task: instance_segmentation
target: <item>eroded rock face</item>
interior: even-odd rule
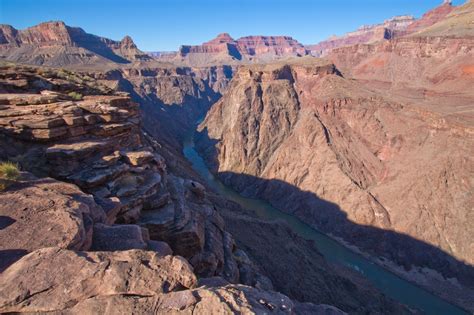
[[[454,10],[455,6],[454,8],[449,0],[448,2],[444,1],[442,5],[431,10],[426,13],[419,19],[409,25],[406,30],[407,34],[416,32],[419,30],[429,27],[437,23],[443,19]]]
[[[63,21],[54,21],[52,22],[47,22],[22,30],[17,30],[9,25],[0,25],[0,56],[5,59],[12,61],[38,65],[61,66],[70,65],[128,63],[134,61],[146,61],[151,59],[148,55],[140,51],[129,36],[124,37],[123,41],[116,41],[86,33],[85,31],[80,28],[67,26]]]
[[[468,118],[461,113],[450,112],[448,119],[438,107],[428,107],[397,101],[385,95],[372,92],[355,82],[344,79],[332,65],[313,62],[240,68],[224,97],[213,106],[201,126],[201,149],[222,179],[246,195],[264,198],[280,209],[296,215],[319,229],[344,237],[347,241],[377,255],[381,255],[406,266],[427,266],[443,273],[445,277],[455,277],[467,287],[473,287],[472,268],[464,263],[472,264],[472,227],[469,223],[472,219],[472,196],[468,193],[473,189],[465,171],[473,166],[473,132],[469,123],[459,123]],[[433,97],[431,104],[439,104],[439,100]]]
[[[188,181],[169,175],[167,186],[170,194],[168,203],[148,209],[142,213],[139,224],[149,230],[151,239],[168,242],[175,253],[188,259],[194,267],[196,272],[205,277],[216,275],[235,283],[239,281],[239,275],[238,264],[234,261],[233,254],[236,249],[232,236],[224,231],[224,221],[213,204],[206,199],[204,186],[196,182]]]
[[[153,242],[167,242],[174,253],[188,258],[199,276],[221,276],[234,283],[239,282],[238,264],[234,258],[235,245],[232,236],[225,231],[224,223],[215,206],[207,199],[205,187],[198,183],[167,173],[165,159],[157,152],[163,148],[156,140],[142,132],[138,105],[125,94],[121,93],[106,95],[87,95],[97,92],[98,88],[77,87],[58,77],[58,73],[51,70],[45,75],[36,68],[20,67],[4,67],[0,79],[0,90],[8,92],[0,95],[0,159],[17,161],[24,170],[29,170],[40,176],[48,175],[57,179],[75,184],[83,191],[94,196],[90,198],[102,214],[94,227],[87,221],[87,237],[87,246],[76,246],[65,244],[65,248],[109,251],[132,249],[155,249],[162,254],[169,253],[167,245]],[[37,87],[31,82],[47,82],[50,91]],[[25,199],[29,191],[18,191],[18,200]],[[78,233],[70,227],[71,237],[79,238]],[[69,94],[70,90],[82,92],[86,95]],[[30,248],[15,248],[29,251],[46,245]],[[19,229],[10,237],[18,237]],[[69,77],[80,76],[74,73],[68,73]],[[48,242],[47,246],[62,245]],[[38,197],[39,204],[45,202]],[[40,224],[41,220],[34,218]]]
[[[135,101],[139,102],[144,113],[143,118],[143,124],[145,128],[151,135],[160,140],[161,144],[180,150],[180,144],[186,131],[190,129],[199,118],[203,117],[212,104],[217,101],[226,89],[236,67],[231,66],[212,66],[199,68],[152,65],[148,66],[124,68],[101,72],[92,72],[88,74],[110,88],[119,91],[129,92]]]

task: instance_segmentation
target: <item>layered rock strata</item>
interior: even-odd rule
[[[347,33],[341,36],[334,36],[315,45],[310,45],[304,46],[315,56],[325,56],[333,50],[342,47],[379,42],[407,36],[422,31],[443,20],[457,8],[449,2],[443,2],[443,4],[427,12],[421,18],[416,19],[411,16],[398,16],[387,20],[381,24],[365,26],[360,27],[357,31]]]
[[[55,66],[76,65],[82,65],[87,64],[92,65],[105,64],[128,63],[136,61],[150,61],[151,57],[140,51],[129,36],[125,36],[121,41],[116,41],[86,33],[82,28],[66,26],[64,22],[56,21],[43,23],[23,30],[18,30],[9,25],[0,25],[0,57],[12,61],[31,64]]]
[[[22,239],[14,231],[20,233],[24,220],[49,227],[43,213],[35,218],[35,209],[43,209],[69,217],[82,217],[82,222],[58,222],[57,232],[45,233],[51,236],[67,229],[71,235],[56,244],[45,241],[50,246],[79,250],[92,248],[113,250],[119,248],[112,243],[123,241],[123,248],[164,248],[157,241],[167,242],[174,252],[190,260],[199,276],[222,276],[232,282],[239,282],[239,264],[232,255],[236,249],[232,236],[225,231],[224,223],[215,206],[207,199],[205,189],[199,183],[168,174],[165,160],[157,152],[161,144],[142,133],[138,105],[124,94],[92,95],[65,94],[76,86],[59,77],[55,70],[51,70],[45,75],[42,69],[3,66],[0,79],[1,89],[10,93],[0,94],[0,159],[17,161],[22,169],[34,172],[38,176],[47,176],[77,185],[81,190],[93,196],[88,198],[94,202],[90,211],[83,205],[78,205],[78,210],[74,210],[74,199],[59,196],[56,203],[39,199],[43,190],[50,190],[59,185],[61,194],[80,195],[79,189],[41,179],[26,184],[25,188],[8,191],[2,194],[4,201],[1,208],[7,217],[14,216],[16,221],[4,231],[5,237]],[[38,246],[26,240],[14,248],[24,253],[34,250]],[[65,204],[70,206],[70,212],[60,212]],[[20,211],[13,206],[24,203],[24,209]],[[82,93],[94,92],[83,86]],[[114,228],[113,224],[133,224]],[[51,199],[56,198],[57,192],[51,192]],[[39,246],[47,246],[41,241]],[[45,84],[49,90],[43,90]]]
[[[333,49],[358,44],[365,44],[384,40],[388,40],[405,34],[408,27],[414,23],[415,19],[411,16],[397,16],[387,20],[380,24],[372,25],[366,25],[362,26],[357,30],[353,32],[350,32],[341,36],[333,36],[330,38],[315,45],[309,45],[305,46],[313,56],[324,56]]]
[[[308,54],[306,48],[296,40],[288,36],[247,36],[234,40],[228,33],[221,33],[214,39],[199,45],[192,46],[188,45],[181,46],[176,56],[173,58],[166,56],[160,59],[192,65],[233,64],[240,62],[261,61],[265,61],[291,57],[300,57]]]

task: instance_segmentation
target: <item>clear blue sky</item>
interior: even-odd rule
[[[313,44],[334,34],[338,35],[355,29],[362,24],[373,24],[395,15],[410,14],[419,17],[426,11],[440,4],[443,0],[263,0],[0,0],[0,24],[9,24],[21,29],[49,20],[61,20],[72,26],[81,26],[86,32],[118,40],[125,35],[131,35],[139,48],[146,51],[158,51],[175,50],[182,44],[199,44],[215,37],[218,33],[228,32],[235,38],[247,35],[287,35],[292,36],[304,44]],[[465,0],[454,0],[453,4],[462,4]]]

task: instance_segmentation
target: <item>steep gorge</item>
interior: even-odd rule
[[[265,270],[272,282],[280,280],[279,271],[283,267],[291,279],[301,279],[305,284],[305,292],[300,292],[292,281],[279,281],[276,289],[299,301],[336,305],[343,310],[358,313],[367,311],[373,313],[381,312],[406,311],[381,294],[370,284],[363,280],[354,272],[344,267],[327,264],[316,249],[307,252],[307,244],[300,238],[290,233],[285,225],[277,224],[268,224],[267,235],[281,235],[280,242],[269,242],[263,245],[253,239],[247,239],[248,235],[253,233],[252,225],[266,225],[254,218],[254,214],[241,208],[236,204],[227,202],[222,196],[215,195],[215,203],[223,205],[219,211],[227,223],[241,227],[233,230],[238,244],[253,251],[253,255],[239,254],[239,258],[245,261],[249,259],[259,266],[257,270]],[[178,67],[112,70],[109,72],[92,74],[102,83],[112,88],[130,92],[143,108],[144,126],[161,144],[159,151],[166,158],[168,167],[176,173],[191,177],[196,180],[201,180],[181,154],[181,144],[184,135],[194,128],[196,120],[204,116],[214,102],[227,91],[236,69],[235,67],[218,66],[200,68]],[[305,267],[304,273],[293,263],[300,260],[312,261],[313,268]],[[296,250],[292,255],[288,255],[280,245],[284,241],[287,246]],[[349,293],[353,287],[357,287],[357,293]],[[273,253],[270,255],[259,255],[260,252]],[[277,258],[278,264],[271,263]],[[254,271],[248,271],[251,276]]]
[[[279,209],[293,214],[317,228],[358,247],[389,265],[389,261],[404,266],[406,271],[427,267],[438,271],[446,278],[456,278],[467,291],[458,290],[455,298],[468,304],[473,289],[472,266],[472,219],[469,177],[465,170],[472,169],[472,128],[468,125],[459,124],[463,116],[450,113],[449,120],[438,113],[411,104],[396,102],[355,81],[345,79],[330,62],[302,59],[293,63],[242,67],[236,74],[226,94],[211,109],[201,127],[199,146],[213,168],[225,182],[248,196],[266,199]],[[427,286],[443,295],[443,285],[437,286],[433,277]],[[451,286],[447,280],[444,285]]]

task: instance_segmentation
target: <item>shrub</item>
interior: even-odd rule
[[[17,180],[20,174],[19,166],[15,163],[7,161],[8,162],[0,162],[0,191],[6,189],[9,184],[13,181]]]
[[[76,100],[82,100],[83,95],[79,93],[75,92],[71,92],[67,94],[73,99]]]
[[[0,165],[0,177],[6,179],[12,180],[16,180],[19,176],[20,172],[19,170],[19,166],[15,163],[8,161],[6,162],[1,162]]]

